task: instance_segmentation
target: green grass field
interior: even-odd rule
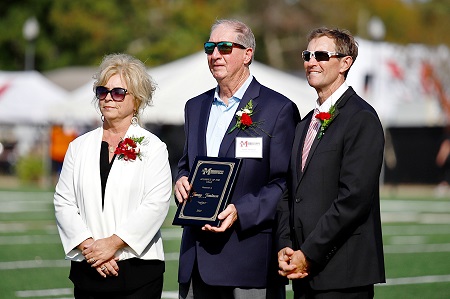
[[[413,191],[384,192],[382,200],[382,211],[387,283],[375,287],[375,298],[428,298],[450,298],[450,197],[435,198],[431,192]],[[68,278],[69,264],[65,259],[56,228],[53,211],[53,192],[21,190],[0,190],[0,299],[21,298],[73,298],[72,285]],[[173,206],[162,230],[166,255],[166,268],[163,298],[177,298],[177,277],[178,257],[181,229],[171,225],[174,211]],[[288,285],[288,299],[293,297]]]

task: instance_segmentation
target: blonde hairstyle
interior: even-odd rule
[[[146,106],[151,106],[154,92],[156,89],[156,84],[149,74],[146,67],[142,61],[130,55],[119,53],[117,54],[109,54],[104,57],[97,71],[92,77],[96,80],[93,85],[94,91],[97,86],[104,86],[112,76],[119,74],[122,80],[124,80],[127,85],[128,92],[134,96],[136,114],[140,114]],[[99,100],[94,97],[94,102]]]

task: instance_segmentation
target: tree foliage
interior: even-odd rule
[[[125,52],[136,56],[151,66],[159,65],[202,50],[203,42],[207,40],[211,24],[218,18],[238,18],[251,26],[257,39],[256,59],[282,69],[301,69],[300,53],[306,46],[306,35],[312,29],[319,26],[346,28],[356,35],[370,39],[367,24],[370,18],[376,16],[382,19],[386,28],[385,40],[403,44],[409,43],[442,44],[450,45],[450,37],[444,33],[450,22],[450,4],[445,0],[368,0],[364,1],[344,0],[318,0],[314,1],[298,0],[230,0],[226,1],[188,0],[76,0],[5,0],[0,5],[0,68],[4,70],[22,70],[24,66],[24,57],[28,46],[32,43],[25,40],[22,33],[23,24],[29,17],[36,16],[40,25],[40,33],[35,42],[35,68],[44,71],[66,66],[85,65],[97,65],[105,54],[116,52]]]

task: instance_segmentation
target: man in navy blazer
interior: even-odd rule
[[[178,164],[179,171],[176,179],[175,194],[179,203],[187,199],[190,188],[187,178],[197,156],[228,157],[242,157],[241,166],[229,204],[218,217],[222,222],[218,228],[208,225],[202,227],[184,226],[180,251],[179,270],[180,298],[278,298],[284,287],[268,285],[277,276],[277,253],[273,240],[276,210],[283,193],[287,188],[286,179],[295,127],[299,120],[299,113],[295,104],[284,96],[260,84],[250,73],[249,66],[252,62],[255,45],[255,39],[250,28],[241,22],[234,20],[219,20],[212,26],[209,41],[205,43],[205,51],[210,71],[217,82],[218,86],[188,101],[185,107],[185,144],[184,153]],[[252,148],[250,158],[240,151],[236,142],[236,137],[241,137],[243,142],[258,144]]]
[[[297,125],[291,159],[288,183],[289,188],[279,206],[279,274],[293,280],[294,298],[374,298],[374,284],[385,282],[385,274],[380,214],[379,177],[383,160],[384,136],[380,121],[374,109],[350,88],[345,80],[351,66],[357,57],[358,49],[355,40],[346,30],[319,28],[311,32],[308,38],[308,49],[302,53],[308,83],[318,92],[317,108],[311,112]]]

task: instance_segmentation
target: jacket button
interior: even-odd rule
[[[296,198],[295,201],[297,203],[301,202],[300,201],[300,198]]]

